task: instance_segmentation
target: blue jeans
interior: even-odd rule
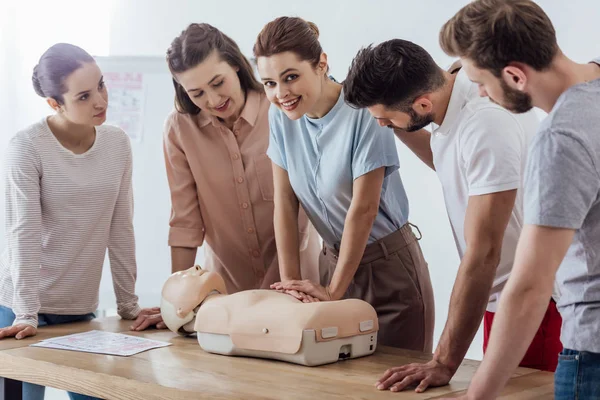
[[[600,353],[596,353],[564,349],[559,356],[558,366],[555,375],[555,400],[600,400]]]
[[[66,315],[44,314],[38,314],[38,326],[40,327],[65,323],[87,321],[94,319],[95,315],[92,313],[82,315]],[[22,396],[24,400],[43,400],[45,393],[45,386],[41,386],[36,384],[23,382]],[[0,305],[0,328],[12,326],[15,318],[15,315],[11,309]],[[93,400],[98,398],[85,395],[68,392],[69,396],[71,400]]]

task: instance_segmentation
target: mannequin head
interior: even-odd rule
[[[208,296],[214,292],[222,294],[227,294],[224,281],[220,275],[216,273],[204,270],[197,265],[186,270],[177,272],[171,275],[164,284],[162,289],[161,312],[163,319],[167,326],[171,331],[185,334],[194,332],[193,326],[197,308]]]

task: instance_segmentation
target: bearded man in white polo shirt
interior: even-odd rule
[[[380,124],[394,129],[396,136],[437,173],[442,185],[448,215],[461,261],[451,297],[447,321],[432,361],[425,364],[413,364],[389,369],[376,384],[377,388],[398,391],[417,384],[417,392],[422,392],[429,386],[440,386],[448,383],[460,365],[483,319],[484,323],[484,352],[501,291],[510,274],[523,221],[522,185],[528,146],[538,127],[539,121],[533,111],[517,116],[479,95],[479,89],[456,64],[448,71],[443,71],[423,48],[409,41],[396,39],[362,49],[354,59],[344,86],[345,100],[354,107],[367,108]],[[521,365],[533,368],[554,371],[561,348],[560,335],[561,320],[554,301],[548,298],[549,304],[544,320]],[[432,133],[422,129],[431,124]]]

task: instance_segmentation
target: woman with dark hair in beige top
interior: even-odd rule
[[[269,141],[268,108],[270,104],[254,75],[250,64],[234,41],[209,24],[192,24],[174,40],[167,52],[167,61],[173,77],[176,110],[167,119],[164,136],[164,151],[172,204],[169,239],[171,250],[173,272],[184,270],[194,265],[198,246],[205,245],[205,267],[219,273],[224,279],[229,293],[247,289],[264,288],[280,280],[273,223],[274,208],[272,167],[266,152]],[[301,211],[299,224],[300,260],[304,271],[317,279],[318,273],[319,237]]]

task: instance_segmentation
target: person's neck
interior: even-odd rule
[[[82,125],[73,123],[64,117],[58,114],[48,117],[47,121],[51,131],[61,142],[75,146],[79,146],[91,140],[94,140],[96,132],[95,127],[90,125]]]
[[[247,94],[246,92],[243,96],[243,101],[241,107],[237,110],[235,114],[226,119],[222,119],[223,124],[230,130],[232,130],[235,123],[240,117],[245,107],[247,100]]]
[[[452,74],[446,71],[443,71],[445,82],[443,86],[438,90],[430,95],[430,99],[433,105],[432,110],[434,118],[433,122],[437,125],[441,125],[445,118],[450,101],[452,93],[458,72]]]
[[[530,85],[531,89],[532,104],[548,113],[553,109],[558,99],[566,90],[575,85],[587,82],[600,78],[600,68],[597,64],[591,63],[579,64],[570,59],[561,52],[559,52],[548,69],[537,73],[532,77]]]
[[[322,118],[330,112],[337,102],[339,98],[342,89],[342,85],[333,81],[329,79],[325,79],[322,93],[319,99],[310,111],[305,114],[310,118],[316,118],[314,119]]]

